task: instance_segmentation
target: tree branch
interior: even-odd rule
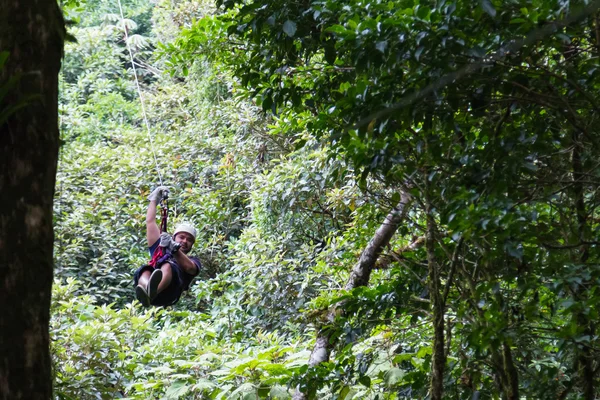
[[[345,286],[345,290],[351,290],[357,287],[364,286],[368,284],[371,272],[375,267],[377,260],[385,246],[387,246],[405,216],[412,199],[406,191],[401,191],[401,201],[390,212],[386,217],[382,225],[378,228],[373,237],[360,256],[359,261],[355,265]],[[331,331],[324,326],[319,328],[315,346],[311,353],[309,361],[309,366],[313,367],[328,360],[331,350],[335,345],[336,338],[331,336]],[[325,324],[333,322],[340,309],[343,310],[343,301],[327,313]],[[306,394],[297,389],[293,397],[294,400],[306,400]]]
[[[390,253],[383,256],[376,262],[374,269],[384,269],[388,267],[393,261],[400,261],[405,253],[411,252],[421,247],[425,242],[425,236],[421,236],[408,245],[403,247],[396,250],[391,251]]]

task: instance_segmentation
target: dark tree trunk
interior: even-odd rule
[[[435,250],[437,244],[436,237],[437,228],[434,213],[434,206],[432,200],[433,187],[430,178],[432,167],[430,144],[432,139],[433,125],[433,115],[429,114],[426,118],[424,124],[426,156],[426,163],[423,169],[425,196],[426,231],[425,245],[427,257],[428,275],[428,285],[432,310],[433,334],[431,371],[430,382],[430,400],[442,400],[444,389],[443,385],[446,360],[445,341],[445,296],[441,282],[441,267],[436,257]],[[457,265],[456,254],[452,261],[453,266]],[[447,283],[448,287],[452,284],[450,278]]]
[[[446,358],[444,335],[445,337],[444,324],[445,309],[440,276],[440,268],[435,255],[435,247],[436,243],[435,234],[436,230],[428,184],[426,182],[426,213],[427,223],[426,244],[428,271],[428,283],[432,308],[433,320],[433,329],[434,330],[430,390],[432,400],[441,400],[443,396],[443,383]]]
[[[581,243],[585,243],[588,239],[587,214],[583,185],[581,181],[584,177],[582,154],[582,135],[574,133],[573,138],[572,166],[573,168],[573,188],[578,227],[578,239]],[[594,357],[589,346],[585,346],[577,350],[579,362],[581,366],[581,378],[583,386],[583,398],[587,400],[595,400],[594,374],[595,375],[593,364]],[[584,333],[590,337],[593,337],[593,325],[588,316],[582,312],[578,312],[575,318],[580,326],[584,328]],[[589,248],[587,244],[583,244],[579,250],[579,257],[578,261],[584,264],[587,260],[589,256]],[[587,297],[586,291],[580,286],[574,290],[574,296],[577,300],[582,301]]]
[[[509,344],[505,342],[503,345],[503,354],[504,370],[506,371],[507,387],[507,400],[519,400],[519,379],[518,372],[514,363],[511,350]]]
[[[64,26],[61,11],[55,1],[27,0],[0,0],[0,52],[9,52],[9,57],[0,73],[0,186],[0,303],[3,307],[0,317],[0,399],[50,399],[52,395],[51,366],[49,347],[49,315],[53,269],[53,244],[52,207],[59,143],[58,118],[58,77],[63,46]],[[1,94],[10,81],[15,83],[5,95]]]

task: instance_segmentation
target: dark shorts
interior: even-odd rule
[[[169,262],[170,266],[171,266],[172,278],[170,285],[164,290],[158,294],[151,304],[157,306],[168,306],[176,303],[179,299],[184,289],[185,290],[182,278],[183,273],[177,263],[173,262]],[[134,288],[138,285],[139,278],[144,271],[154,272],[154,268],[148,265],[144,265],[136,270],[134,276]]]

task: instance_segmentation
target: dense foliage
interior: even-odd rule
[[[599,395],[598,306],[600,302],[598,256],[598,108],[600,33],[596,3],[553,1],[309,1],[303,2],[226,0],[215,5],[191,1],[127,2],[124,22],[111,2],[92,0],[68,12],[77,23],[65,57],[61,95],[63,144],[55,205],[56,275],[53,334],[58,398],[290,398],[296,390],[311,398],[532,398],[593,399]],[[192,220],[202,232],[195,247],[206,268],[188,296],[171,310],[142,311],[132,300],[131,272],[146,259],[143,226],[147,193],[160,182],[159,173],[172,192],[172,220]],[[405,194],[412,197],[399,228],[364,285],[348,287],[349,272],[389,212]],[[124,41],[124,26],[129,30],[153,138],[149,142]],[[327,333],[333,352],[326,362],[307,365],[316,332]]]

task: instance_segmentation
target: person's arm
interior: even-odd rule
[[[195,276],[199,273],[199,268],[196,263],[193,262],[187,255],[180,251],[174,252],[174,257],[178,264],[186,273],[190,275]]]
[[[149,195],[148,200],[150,201],[148,207],[146,217],[146,232],[148,247],[151,247],[160,237],[160,229],[156,221],[157,204],[158,204],[162,197],[164,192],[169,190],[164,186],[159,186]]]
[[[159,239],[160,235],[160,229],[156,221],[157,203],[153,200],[151,200],[148,206],[146,217],[146,232],[148,247],[150,247]]]

